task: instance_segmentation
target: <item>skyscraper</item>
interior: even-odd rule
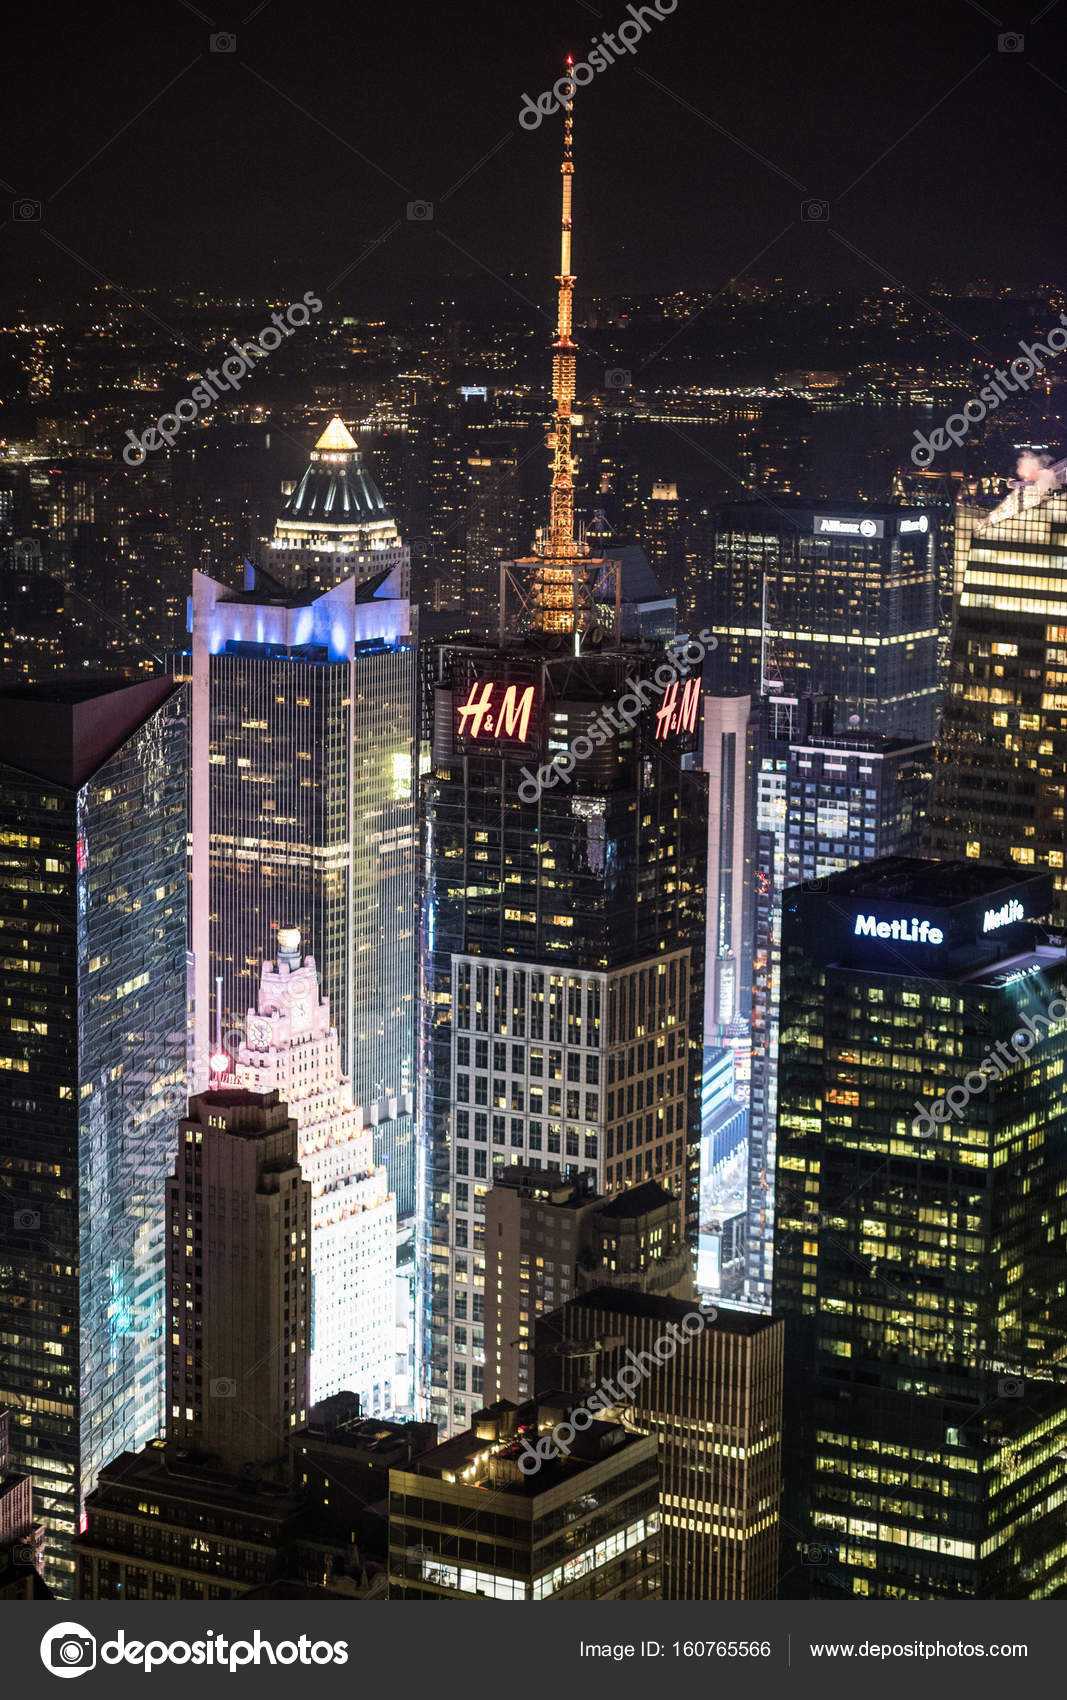
[[[707,876],[708,911],[705,980],[705,1045],[717,1049],[738,1033],[738,1024],[747,1017],[751,998],[751,917],[748,911],[752,822],[749,806],[751,750],[749,724],[752,703],[748,695],[721,697],[704,695],[700,763],[709,776],[709,824]]]
[[[964,538],[967,550],[952,645],[949,684],[942,721],[928,836],[930,853],[939,857],[1014,864],[1021,870],[1046,870],[1053,876],[1053,914],[1061,925],[1067,918],[1066,832],[1064,774],[1067,761],[1067,492],[1062,485],[1067,463],[1058,463],[1020,483],[990,515],[971,524]]]
[[[790,694],[829,693],[835,698],[836,727],[918,738],[933,737],[938,703],[938,610],[937,519],[924,511],[886,507],[804,506],[786,501],[737,503],[721,508],[716,515],[712,563],[703,584],[694,588],[695,624],[707,624],[719,641],[706,673],[712,691],[762,693],[777,686]]]
[[[427,1202],[421,1225],[428,1238],[420,1263],[429,1333],[425,1348],[435,1417],[450,1424],[466,1419],[483,1391],[479,1328],[456,1349],[456,1299],[484,1291],[484,1223],[480,1203],[497,1167],[511,1160],[589,1174],[599,1194],[657,1178],[675,1194],[689,1234],[696,1231],[702,1051],[706,795],[702,774],[684,764],[693,739],[683,730],[657,741],[654,707],[587,759],[530,802],[527,775],[585,736],[591,722],[624,700],[635,657],[619,651],[562,659],[515,649],[444,652],[435,689],[434,766],[427,781],[419,1151]],[[469,704],[483,702],[487,690],[502,703],[511,691],[533,711],[526,742],[468,732]]]
[[[264,963],[256,1006],[249,1012],[235,1070],[237,1084],[259,1094],[277,1091],[296,1123],[301,1171],[312,1188],[310,1380],[312,1404],[345,1390],[357,1393],[365,1414],[383,1416],[392,1408],[395,1343],[396,1208],[384,1168],[374,1163],[372,1122],[352,1102],[350,1084],[341,1076],[338,1041],[313,957],[302,958],[298,931],[278,929],[278,964]]]
[[[185,691],[166,678],[133,685],[112,679],[22,688],[0,699],[0,837],[4,866],[0,886],[0,996],[5,1024],[0,1110],[5,1160],[0,1228],[0,1405],[12,1408],[11,1464],[32,1477],[38,1515],[48,1531],[48,1583],[59,1596],[70,1596],[74,1574],[70,1546],[87,1495],[103,1463],[161,1431],[164,1300],[163,1188],[169,1171],[186,1071],[187,725]]]
[[[307,1419],[311,1303],[310,1256],[312,1187],[299,1170],[297,1125],[276,1091],[263,1094],[226,1086],[194,1097],[179,1127],[176,1171],[167,1184],[169,1342],[166,1357],[167,1436],[183,1447],[208,1454],[232,1470],[247,1465],[271,1467],[286,1459],[291,1433]]]
[[[519,454],[511,441],[488,439],[466,453],[467,504],[463,527],[464,565],[462,591],[463,607],[475,632],[492,632],[498,620],[499,561],[512,551],[516,542],[514,531],[518,501]]]
[[[753,1039],[747,1268],[749,1296],[763,1302],[769,1297],[773,1240],[775,1103],[782,892],[802,880],[819,882],[837,871],[893,855],[916,855],[919,851],[932,770],[932,745],[875,734],[824,735],[815,728],[830,716],[827,699],[768,698],[762,703],[756,771],[755,968],[752,1002]]]
[[[297,1462],[297,1436],[310,1442],[308,1388],[311,1299],[310,1260],[312,1185],[300,1174],[297,1125],[275,1091],[262,1094],[226,1085],[193,1098],[180,1125],[175,1173],[167,1185],[168,1262],[167,1434],[107,1465],[87,1503],[87,1527],[76,1543],[80,1598],[115,1600],[233,1599],[259,1588],[270,1594],[286,1580],[320,1590],[344,1565],[356,1537],[337,1493],[329,1528],[320,1512],[321,1479],[309,1490],[310,1464],[304,1447]],[[354,1592],[346,1577],[340,1591]]]
[[[1067,1147],[1067,952],[1031,919],[1048,913],[1049,877],[897,858],[830,876],[821,891],[794,887],[786,893],[783,925],[774,1307],[787,1323],[783,1591],[822,1598],[1042,1598],[1063,1586],[1067,1571],[1062,1453],[1067,1442],[1067,1396],[1061,1369],[1067,1344],[1065,1154]]]
[[[264,564],[271,576],[293,589],[313,593],[332,588],[349,577],[361,581],[386,571],[395,574],[396,594],[407,599],[410,585],[410,551],[402,542],[395,521],[363,460],[357,443],[339,417],[334,418],[316,442],[304,474],[289,495],[274,530]]]
[[[478,1326],[456,1333],[459,1305],[485,1298],[483,1193],[507,1160],[591,1175],[596,1192],[614,1192],[655,1177],[673,1192],[689,1233],[695,1234],[699,1175],[699,1086],[703,1031],[704,896],[707,796],[703,776],[692,765],[700,687],[685,658],[654,671],[665,654],[611,641],[597,613],[596,591],[604,566],[575,535],[571,404],[574,393],[570,255],[571,119],[566,116],[559,321],[554,350],[553,476],[549,525],[530,559],[512,564],[527,580],[516,634],[498,645],[441,648],[429,669],[426,734],[433,755],[425,786],[424,870],[420,1052],[421,1317],[424,1390],[429,1414],[448,1429],[467,1428],[484,1395],[483,1337]]]
[[[193,928],[197,1085],[207,1080],[207,1060],[227,1031],[240,1029],[258,994],[261,962],[275,949],[277,929],[293,927],[313,943],[321,982],[340,1041],[342,1068],[352,1081],[353,1100],[376,1124],[376,1156],[387,1163],[402,1214],[413,1210],[412,1111],[415,956],[414,651],[408,638],[409,604],[391,594],[387,576],[345,581],[318,595],[289,594],[269,585],[236,593],[196,572],[193,596]]]

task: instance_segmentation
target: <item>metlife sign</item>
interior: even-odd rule
[[[901,917],[891,920],[883,920],[872,914],[856,914],[854,926],[854,936],[875,938],[884,941],[894,940],[899,942],[940,945],[944,942],[944,930],[927,919],[913,917]]]
[[[996,909],[988,909],[984,912],[982,931],[987,934],[1026,918],[1023,904],[1017,899],[1012,899]]]

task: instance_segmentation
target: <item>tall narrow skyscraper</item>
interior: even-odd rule
[[[168,1262],[167,1438],[189,1449],[208,1454],[230,1469],[280,1464],[284,1474],[292,1431],[307,1420],[310,1317],[311,1185],[300,1175],[297,1126],[277,1092],[260,1095],[242,1088],[217,1088],[193,1098],[179,1128],[175,1175],[167,1182]]]
[[[295,927],[314,944],[321,981],[340,1040],[341,1066],[352,1082],[353,1100],[375,1121],[378,1158],[389,1163],[402,1214],[414,1208],[411,1130],[416,919],[414,781],[415,652],[409,639],[409,604],[391,593],[387,576],[345,581],[316,596],[282,592],[268,583],[236,593],[197,572],[193,592],[193,926],[197,1084],[206,1084],[208,1058],[230,1029],[239,1031],[258,994],[261,962],[275,949],[278,928]]]
[[[820,718],[830,721],[830,704],[826,698],[789,699],[774,696],[762,702],[756,774],[755,941],[752,1010],[753,1039],[747,1263],[748,1296],[761,1303],[769,1299],[773,1249],[775,1096],[777,1088],[778,1006],[782,892],[803,880],[818,885],[833,873],[887,856],[918,854],[932,767],[933,746],[880,735],[827,736],[814,728]]]
[[[163,1188],[170,1168],[186,1073],[187,720],[185,691],[166,678],[137,684],[111,679],[22,688],[0,699],[0,1004],[3,1014],[0,1114],[4,1153],[0,1245],[0,1405],[15,1412],[10,1431],[12,1467],[32,1477],[37,1512],[47,1531],[47,1582],[61,1598],[73,1588],[72,1538],[100,1468],[123,1450],[141,1446],[162,1428],[164,1255]]]
[[[554,346],[555,442],[550,526],[530,560],[512,564],[527,575],[520,634],[493,645],[448,646],[434,657],[427,690],[432,763],[426,782],[420,1043],[420,1307],[424,1393],[428,1414],[446,1429],[466,1428],[484,1399],[484,1201],[496,1170],[508,1161],[590,1175],[597,1193],[613,1193],[653,1178],[672,1191],[687,1232],[695,1236],[698,1200],[707,816],[707,781],[692,763],[699,706],[698,656],[687,650],[668,665],[665,651],[613,641],[597,617],[596,584],[604,568],[574,536],[570,235],[571,121],[565,124],[563,246],[559,328]]]
[[[738,1035],[751,1003],[751,918],[748,895],[751,889],[750,853],[753,824],[748,806],[752,738],[750,732],[751,698],[746,695],[726,697],[704,696],[700,763],[709,776],[709,832],[707,877],[708,915],[705,981],[705,1044],[709,1049],[722,1047]]]
[[[383,1416],[392,1410],[395,1348],[396,1209],[384,1167],[374,1164],[372,1122],[352,1101],[350,1084],[341,1075],[338,1037],[321,991],[314,957],[301,957],[299,932],[279,928],[277,964],[264,963],[256,1007],[249,1011],[235,1071],[237,1084],[257,1093],[278,1092],[298,1126],[300,1169],[312,1188],[311,1287],[311,1404],[343,1391],[356,1392],[366,1416]]]

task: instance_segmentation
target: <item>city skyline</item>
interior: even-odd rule
[[[0,298],[0,1600],[201,1601],[922,1601],[1067,1599],[1067,1146],[1064,864],[1067,770],[1067,300],[1054,231],[1019,160],[1060,110],[1055,1],[1021,23],[964,0],[928,19],[915,0],[857,24],[835,0],[814,20],[765,8],[720,19],[662,0],[608,14],[551,0],[535,14],[368,19],[355,86],[346,53],[309,50],[356,34],[331,0],[296,31],[280,0],[227,24],[182,1],[147,41],[134,29],[119,90],[110,16],[82,57],[95,106],[50,120],[71,43],[59,42],[0,239],[16,255]],[[151,159],[131,150],[181,105],[184,141]],[[69,1623],[45,1664],[82,1666],[86,1632]]]

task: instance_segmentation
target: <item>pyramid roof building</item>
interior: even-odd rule
[[[409,552],[402,544],[396,522],[362,456],[359,445],[340,417],[335,416],[314,444],[306,470],[285,501],[270,542],[270,559],[261,563],[272,576],[294,588],[327,588],[344,578],[398,566],[405,577],[396,590],[406,596]]]

